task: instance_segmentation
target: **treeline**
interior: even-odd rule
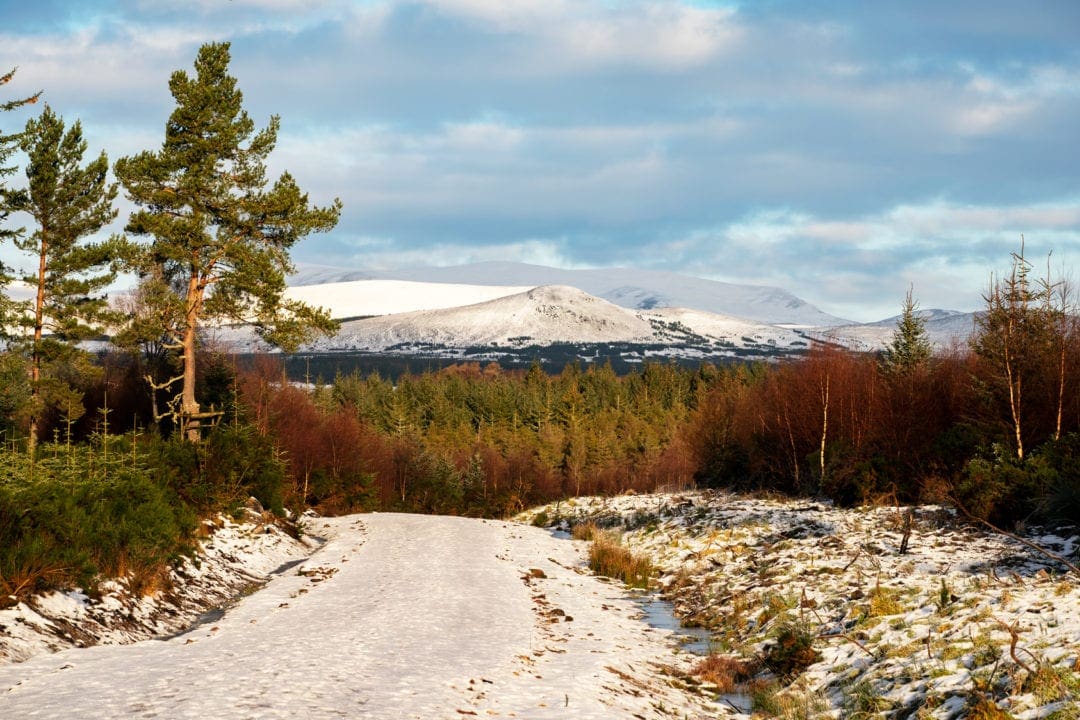
[[[570,367],[550,377],[537,366],[527,372],[470,364],[400,378],[396,385],[376,374],[339,376],[332,384],[309,391],[283,384],[280,368],[267,366],[240,373],[245,413],[280,445],[301,500],[336,511],[366,507],[500,516],[534,503],[575,495],[698,486],[822,496],[844,504],[871,502],[944,502],[975,516],[1006,524],[1034,518],[1080,521],[1080,338],[1065,282],[1031,276],[1031,265],[1020,252],[1007,275],[992,284],[969,343],[933,354],[913,298],[907,298],[899,328],[884,354],[853,353],[821,344],[804,358],[781,363],[683,369],[671,364],[646,364],[640,371],[619,377],[608,366]]]
[[[396,384],[376,374],[339,376],[331,385],[309,391],[283,383],[279,364],[268,360],[239,375],[244,415],[278,443],[303,501],[333,512],[358,509],[387,509],[494,516],[504,516],[540,502],[576,495],[683,487],[692,482],[693,470],[680,432],[712,383],[724,372],[708,366],[690,372],[673,365],[648,364],[639,372],[620,377],[608,366],[584,370],[571,365],[558,375],[548,375],[537,366],[527,371],[505,371],[496,364],[469,363],[419,375],[402,375]]]
[[[376,373],[340,375],[327,385],[297,386],[287,381],[280,355],[241,359],[203,349],[196,387],[217,418],[192,444],[171,419],[155,413],[143,354],[111,350],[94,357],[78,352],[49,366],[69,384],[71,402],[31,414],[29,358],[17,349],[0,353],[0,426],[4,439],[0,480],[0,584],[6,596],[126,570],[153,581],[190,540],[197,515],[237,508],[251,494],[278,513],[313,506],[327,514],[367,510],[398,510],[502,517],[532,505],[577,495],[680,488],[694,485],[823,497],[845,504],[868,502],[945,502],[974,516],[1007,525],[1032,520],[1080,522],[1080,338],[1063,283],[1030,277],[1030,264],[1018,254],[1008,275],[991,286],[970,343],[933,355],[910,297],[894,340],[884,354],[854,353],[823,345],[790,362],[687,368],[652,362],[623,377],[607,366],[569,366],[558,374],[470,363],[389,380]],[[41,439],[34,449],[27,442],[32,417]]]

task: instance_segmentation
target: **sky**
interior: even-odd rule
[[[567,268],[622,266],[674,271],[725,281],[779,286],[836,315],[866,322],[897,314],[909,285],[922,308],[977,309],[992,273],[1005,271],[1023,235],[1029,259],[1071,278],[1080,258],[1080,2],[957,2],[574,0],[0,0],[0,69],[19,68],[0,100],[36,92],[68,121],[81,120],[93,155],[104,148],[112,160],[161,145],[173,102],[166,84],[173,70],[191,70],[199,45],[209,41],[231,41],[232,65],[248,111],[261,128],[276,113],[283,123],[270,168],[290,171],[318,205],[340,197],[345,209],[334,232],[306,237],[293,251],[296,262],[373,270],[506,259]],[[16,130],[35,109],[0,114],[0,131]],[[118,231],[131,206],[122,200]]]

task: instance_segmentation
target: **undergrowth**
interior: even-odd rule
[[[646,556],[636,554],[623,546],[609,534],[599,533],[594,536],[589,554],[589,566],[597,574],[621,580],[631,587],[647,589],[654,570],[651,560]]]
[[[184,441],[114,436],[75,446],[61,443],[40,445],[33,458],[18,449],[0,448],[0,608],[41,592],[80,586],[92,595],[103,578],[120,578],[133,593],[145,594],[164,588],[169,566],[190,551],[198,516],[232,510],[251,494],[280,512],[284,476],[280,463],[253,432],[242,438],[243,428],[218,429],[209,441],[197,447]]]

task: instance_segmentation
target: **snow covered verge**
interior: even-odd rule
[[[959,522],[947,508],[913,507],[908,552],[901,554],[907,508],[838,509],[818,502],[750,498],[704,491],[675,494],[576,499],[530,510],[518,519],[567,527],[588,521],[622,532],[622,542],[634,552],[648,555],[660,571],[659,583],[684,621],[710,628],[714,661],[711,692],[732,714],[785,717],[1011,718],[1080,718],[1080,580],[1063,566],[1010,538],[982,531]],[[1075,557],[1080,540],[1030,528],[1026,538],[1064,556]],[[798,638],[808,641],[800,661],[777,673],[776,657],[792,659]]]
[[[99,644],[121,644],[181,632],[206,615],[217,615],[223,606],[263,584],[278,570],[309,555],[318,544],[314,538],[294,539],[260,509],[246,509],[241,523],[224,516],[203,522],[207,537],[200,541],[198,553],[175,568],[162,588],[146,595],[138,591],[128,577],[101,582],[97,596],[92,598],[80,589],[40,595],[0,611],[0,665],[24,661],[40,653]]]

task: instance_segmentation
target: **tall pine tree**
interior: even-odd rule
[[[266,161],[276,144],[280,120],[274,115],[266,128],[259,131],[242,107],[242,94],[228,71],[230,52],[228,43],[210,43],[199,49],[193,78],[181,70],[172,75],[168,85],[177,104],[166,125],[164,143],[159,151],[146,151],[117,161],[114,171],[138,210],[129,217],[128,232],[153,238],[143,270],[148,298],[156,298],[152,314],[163,319],[162,331],[179,354],[180,374],[160,387],[179,381],[183,387],[174,400],[174,414],[189,440],[200,439],[199,421],[205,417],[196,396],[196,365],[199,329],[210,319],[227,319],[254,323],[264,339],[289,350],[318,332],[332,332],[334,325],[326,312],[283,297],[286,276],[293,268],[288,252],[297,240],[313,232],[328,231],[336,225],[342,204],[337,199],[329,207],[313,207],[287,171],[271,184],[266,177]]]
[[[117,312],[110,311],[104,289],[114,281],[129,255],[125,239],[117,237],[95,243],[84,240],[111,222],[118,213],[112,208],[118,189],[107,181],[109,162],[104,151],[84,167],[80,166],[88,146],[78,121],[65,131],[65,122],[47,105],[40,117],[29,120],[19,144],[28,159],[26,168],[27,188],[11,205],[12,209],[32,215],[37,227],[32,234],[15,239],[16,247],[34,257],[36,270],[22,279],[36,292],[21,323],[29,330],[30,380],[35,403],[29,436],[31,451],[37,440],[37,420],[43,395],[43,367],[53,362],[69,359],[77,352],[75,344],[102,332],[106,325],[119,319]]]
[[[21,133],[6,133],[0,127],[0,242],[18,237],[21,231],[8,228],[3,225],[12,211],[12,204],[22,197],[21,191],[9,189],[5,183],[5,178],[16,172],[16,167],[6,164],[11,156],[17,149]],[[11,301],[2,290],[12,281],[9,269],[0,262],[0,337],[6,337],[11,328],[12,321],[18,310],[18,304]],[[0,112],[6,112],[37,101],[41,94],[40,92],[32,96],[25,98],[0,102]],[[16,73],[14,69],[0,76],[0,88],[8,84]]]

